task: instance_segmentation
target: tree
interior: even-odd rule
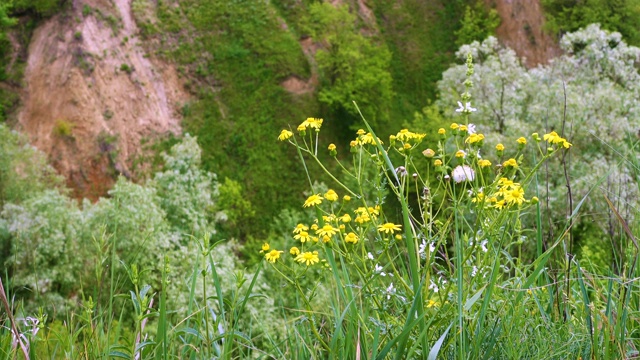
[[[313,39],[323,45],[316,55],[317,66],[321,76],[321,88],[319,92],[319,100],[334,110],[344,110],[353,115],[357,115],[357,111],[351,102],[356,101],[369,121],[375,122],[386,118],[392,95],[392,79],[389,69],[391,54],[384,44],[378,44],[372,38],[362,35],[357,25],[355,16],[349,12],[348,6],[341,6],[335,7],[327,2],[311,4],[309,11],[308,30]]]

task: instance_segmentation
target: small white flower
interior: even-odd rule
[[[474,265],[472,268],[471,277],[475,277],[477,273],[478,269],[477,266]]]
[[[386,276],[386,273],[382,271],[383,269],[383,267],[378,264],[376,264],[374,270],[374,272],[379,273],[382,277]]]
[[[466,165],[462,165],[461,167],[460,165],[455,168],[454,168],[452,172],[452,176],[455,182],[459,183],[463,181],[473,181],[475,174],[472,168]]]
[[[431,290],[432,290],[436,293],[438,293],[439,289],[437,285],[431,280],[430,284],[428,288]]]
[[[429,250],[431,253],[435,251],[436,247],[436,246],[435,242],[431,242],[429,246]]]
[[[391,295],[395,294],[396,290],[393,285],[393,283],[391,283],[389,287],[386,289],[387,295],[387,299],[389,300],[391,296]]]
[[[367,256],[369,260],[374,260],[374,257],[371,252],[368,252]]]
[[[482,249],[482,251],[486,253],[488,249],[487,249],[486,245],[488,244],[488,240],[484,239],[486,240],[483,240],[480,244],[480,245]]]
[[[426,257],[425,256],[425,251],[427,244],[425,240],[422,240],[422,242],[419,247],[419,256],[422,258]]]
[[[456,112],[458,112],[466,114],[477,111],[477,109],[472,107],[470,102],[467,102],[467,103],[463,105],[462,102],[459,101],[457,102],[459,107],[460,108],[456,109]]]
[[[467,131],[469,135],[477,133],[476,132],[476,125],[474,124],[468,124],[467,127]]]

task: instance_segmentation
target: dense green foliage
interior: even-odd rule
[[[568,32],[572,32],[593,23],[599,23],[603,29],[620,32],[624,37],[626,42],[632,45],[640,46],[640,31],[637,26],[640,15],[640,1],[635,0],[541,0],[544,9],[547,22],[548,29],[553,33],[560,36]]]
[[[309,14],[304,27],[313,40],[319,41],[322,47],[316,54],[315,58],[322,82],[318,95],[319,101],[326,104],[336,113],[350,113],[356,118],[357,112],[352,103],[356,100],[365,111],[365,115],[375,124],[384,123],[388,120],[389,109],[392,96],[392,79],[388,70],[391,58],[391,54],[384,45],[376,45],[373,40],[360,34],[355,17],[346,6],[335,7],[327,2],[312,4],[309,9]]]

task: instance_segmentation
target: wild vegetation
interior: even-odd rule
[[[639,356],[638,219],[638,69],[640,51],[619,34],[595,25],[562,36],[563,55],[544,66],[527,70],[515,54],[490,35],[497,25],[495,14],[473,2],[372,1],[373,19],[356,12],[357,3],[335,7],[323,2],[245,2],[157,1],[157,8],[142,0],[134,0],[133,9],[144,36],[161,44],[156,54],[178,64],[196,100],[182,107],[186,135],[158,145],[159,164],[146,180],[119,179],[108,195],[94,203],[75,200],[41,154],[23,136],[0,123],[0,358],[346,358],[633,358]],[[0,27],[3,37],[21,11],[48,17],[58,8],[55,1],[30,2],[32,8],[17,1],[0,3]],[[317,93],[291,94],[280,85],[292,76],[307,81],[317,76]],[[432,7],[440,12],[433,22],[417,22],[419,14]],[[73,129],[60,118],[56,136],[69,136]],[[310,37],[315,50],[301,48]],[[464,17],[465,23],[445,21]]]

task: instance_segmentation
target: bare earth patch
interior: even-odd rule
[[[520,57],[525,59],[525,63],[527,67],[534,67],[540,64],[546,64],[552,58],[560,54],[560,50],[554,39],[543,31],[544,19],[540,0],[484,0],[488,3],[494,3],[502,21],[497,30],[497,36],[503,44],[515,50],[516,54]]]
[[[178,108],[189,99],[173,66],[147,55],[139,42],[137,28],[131,12],[131,0],[116,0],[112,3],[102,0],[74,2],[73,14],[61,15],[52,18],[35,30],[30,46],[25,78],[26,90],[22,100],[23,106],[18,116],[19,127],[28,134],[33,144],[48,155],[58,171],[65,176],[78,197],[85,196],[94,199],[105,194],[119,175],[130,176],[133,159],[141,155],[141,142],[161,134],[180,132]],[[90,16],[82,16],[82,7],[85,3],[95,9]],[[111,23],[105,19],[112,15]]]

